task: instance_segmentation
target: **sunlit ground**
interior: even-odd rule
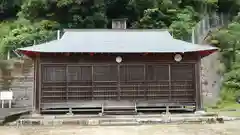
[[[223,124],[183,124],[167,125],[161,124],[163,125],[133,126],[100,126],[92,127],[88,126],[84,127],[80,126],[69,126],[47,127],[42,126],[30,127],[0,127],[0,135],[240,135],[240,121],[230,121]],[[227,104],[222,107],[215,109],[209,107],[207,110],[209,112],[217,112],[221,115],[228,116],[235,116],[240,117],[240,104]]]
[[[240,104],[234,103],[227,103],[229,104],[225,104],[220,108],[212,109],[214,108],[207,108],[207,111],[210,112],[215,112],[219,113],[219,115],[227,116],[240,117]]]
[[[225,122],[224,124],[191,124],[173,125],[169,125],[135,126],[118,126],[87,127],[73,126],[51,127],[18,127],[20,128],[14,127],[0,127],[0,135],[238,135],[240,134],[240,130],[239,125],[240,125],[240,121],[233,121],[229,122]]]

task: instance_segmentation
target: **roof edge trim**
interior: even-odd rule
[[[170,32],[169,31],[168,29],[63,29],[64,32],[85,32],[89,31],[90,32],[95,31],[93,32],[102,31],[106,32],[119,31],[124,31],[129,32],[127,31],[131,32],[131,31],[135,32],[139,32],[143,31],[144,32],[148,31],[153,32],[157,32],[162,31],[160,32],[166,31]]]

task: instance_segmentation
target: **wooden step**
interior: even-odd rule
[[[135,106],[104,106],[104,109],[116,109],[114,110],[119,109],[117,110],[122,109],[127,109],[125,110],[130,109],[135,109]]]
[[[113,126],[114,125],[118,126],[123,125],[138,125],[138,122],[134,120],[130,121],[126,121],[128,120],[124,121],[106,121],[100,122],[100,125],[109,126],[109,125]]]
[[[136,111],[135,106],[104,106],[103,109],[103,113],[108,114],[136,114]]]
[[[136,114],[138,113],[134,110],[104,110],[104,112],[102,113],[107,114],[128,114],[131,115]]]
[[[72,109],[72,112],[100,112],[101,110],[102,109],[98,109],[92,108],[94,109]],[[67,112],[70,110],[68,109],[44,109],[40,111],[44,113],[45,112]]]

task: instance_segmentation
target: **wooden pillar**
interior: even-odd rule
[[[37,93],[38,99],[37,97],[38,102],[38,106],[37,107],[38,113],[42,113],[40,112],[41,106],[41,99],[42,87],[41,89],[42,81],[42,69],[41,68],[42,66],[40,61],[41,59],[39,55],[37,57],[37,63],[38,67],[37,78],[38,85],[36,86],[38,86]]]
[[[169,101],[173,102],[172,101],[172,88],[171,84],[172,86],[171,72],[171,64],[168,64],[168,75],[169,79],[168,82],[169,80],[168,86],[169,84]]]
[[[34,58],[34,85],[32,98],[33,102],[32,112],[33,114],[37,114],[41,113],[39,111],[39,93],[38,95],[39,91],[39,66],[40,68],[39,61],[39,56],[38,56]]]
[[[117,64],[117,86],[118,96],[118,100],[122,99],[121,98],[120,96],[121,96],[120,81],[120,64]]]
[[[36,89],[36,59],[34,59],[33,62],[33,68],[34,72],[33,79],[34,83],[33,84],[32,99],[32,113],[35,113],[36,111],[36,107],[35,109],[36,105],[36,95],[35,97]]]
[[[196,98],[195,96],[196,104],[196,110],[201,110],[203,107],[202,97],[201,82],[201,58],[199,55],[198,58],[196,65],[195,63],[195,81],[196,87],[195,85],[196,89]]]
[[[66,84],[66,102],[68,102],[69,98],[69,87],[68,84],[69,86],[68,82],[69,84],[68,71],[69,71],[68,68],[68,64],[66,64],[65,66],[65,70]]]

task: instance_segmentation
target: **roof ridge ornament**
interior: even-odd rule
[[[112,19],[112,29],[127,29],[127,18],[118,18],[116,19]]]
[[[117,63],[121,63],[122,61],[122,57],[121,56],[117,56],[116,59],[116,60]]]
[[[182,55],[180,54],[175,54],[174,59],[176,62],[180,62],[182,59]]]

